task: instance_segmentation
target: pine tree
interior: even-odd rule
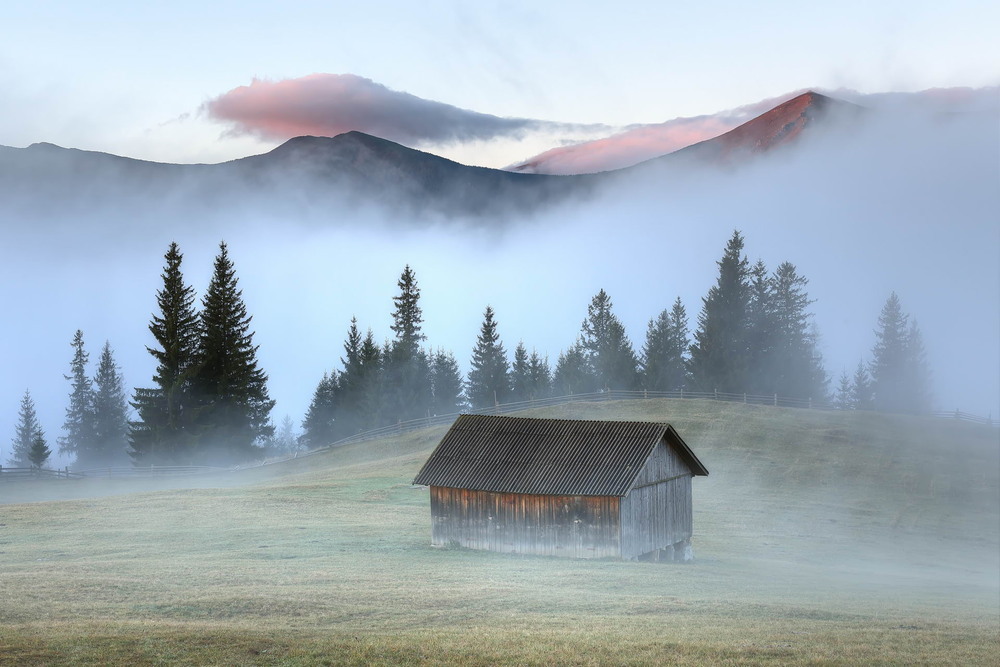
[[[42,430],[38,428],[35,432],[28,458],[32,466],[36,468],[41,469],[50,456],[51,451],[48,447]]]
[[[60,453],[69,454],[86,462],[95,448],[96,436],[94,418],[94,392],[92,382],[85,372],[90,356],[84,349],[83,332],[77,329],[71,345],[75,351],[71,363],[71,375],[64,377],[71,382],[71,390],[63,428],[66,434],[58,440]]]
[[[223,241],[214,263],[214,271],[202,303],[199,366],[196,382],[199,405],[199,459],[226,462],[245,461],[261,454],[259,444],[273,435],[274,428],[269,419],[269,414],[274,405],[267,392],[267,375],[259,368],[256,356],[258,347],[253,344],[254,332],[250,331],[252,317],[248,315],[227,246]]]
[[[31,452],[37,434],[41,432],[41,427],[37,417],[35,405],[29,390],[26,390],[21,400],[17,424],[15,428],[15,434],[12,440],[12,448],[10,457],[7,462],[11,467],[31,467]]]
[[[587,362],[586,353],[580,341],[559,355],[552,379],[553,395],[572,395],[582,393],[588,393],[592,390],[595,380]]]
[[[859,361],[852,379],[851,386],[851,404],[853,409],[860,410],[870,410],[874,409],[874,404],[872,384],[871,379],[866,366],[863,361]]]
[[[549,365],[548,358],[544,358],[539,355],[537,351],[533,350],[529,358],[530,393],[528,398],[533,400],[550,396],[552,389],[552,376]]]
[[[400,349],[409,357],[415,356],[420,348],[420,344],[425,338],[422,332],[422,310],[419,305],[420,290],[417,285],[415,275],[410,266],[406,265],[397,283],[400,293],[393,298],[394,307],[393,318],[393,323],[390,327],[395,334],[394,349]]]
[[[338,407],[338,382],[337,373],[324,373],[315,391],[313,397],[302,424],[303,432],[299,439],[300,443],[307,448],[313,449],[329,445],[338,439],[338,435],[335,431],[335,420]]]
[[[466,395],[473,408],[483,408],[507,401],[510,391],[509,366],[504,348],[497,331],[497,325],[492,307],[487,306],[479,335],[473,353],[466,385]]]
[[[851,377],[845,368],[841,374],[836,392],[834,398],[834,404],[837,409],[842,410],[850,410],[855,409],[853,398],[852,385]]]
[[[742,391],[753,394],[772,394],[791,395],[778,390],[780,371],[777,367],[784,362],[779,351],[779,337],[774,289],[775,283],[768,274],[766,266],[762,260],[758,260],[749,270],[747,277],[747,294],[746,327],[744,332],[746,353],[746,368],[745,381]]]
[[[300,449],[298,436],[296,434],[293,420],[290,415],[285,415],[281,423],[277,429],[272,441],[272,447],[277,453],[288,454],[295,452]]]
[[[670,311],[665,310],[654,320],[650,320],[647,329],[646,342],[643,349],[641,366],[644,388],[653,391],[680,391],[688,386],[687,367],[687,351],[689,346],[687,314],[678,296]]]
[[[871,382],[875,409],[888,412],[908,412],[919,413],[930,408],[930,372],[926,364],[926,357],[919,329],[902,310],[901,303],[896,293],[892,292],[880,313],[870,368]]]
[[[433,356],[433,361],[431,366],[433,395],[432,413],[436,415],[444,415],[458,413],[465,407],[462,378],[457,361],[452,353],[439,348]]]
[[[734,231],[718,264],[719,272],[717,282],[703,299],[703,306],[698,318],[698,325],[690,351],[690,369],[692,381],[696,389],[704,391],[743,392],[747,388],[749,363],[746,337],[749,302],[749,278],[748,261],[743,254],[744,240],[738,231]]]
[[[612,311],[613,304],[607,293],[602,288],[588,307],[588,317],[583,321],[580,341],[586,356],[586,360],[596,383],[590,390],[632,390],[638,388],[638,360],[631,344],[626,335],[624,327]]]
[[[357,325],[357,318],[353,316],[344,346],[345,356],[341,358],[342,369],[338,381],[339,398],[338,402],[335,428],[338,438],[354,434],[360,430],[361,408],[365,370],[362,364],[361,351],[363,340]]]
[[[528,400],[532,397],[533,387],[529,357],[523,341],[519,341],[514,353],[510,376],[510,383],[511,387],[510,400],[513,402],[519,402]]]
[[[181,267],[183,257],[176,243],[171,243],[165,257],[165,264],[162,276],[163,285],[156,295],[159,313],[152,316],[149,329],[156,342],[156,347],[146,347],[157,363],[152,388],[136,388],[131,404],[137,413],[137,420],[130,423],[130,454],[136,464],[171,463],[190,463],[195,442],[197,407],[193,393],[194,378],[198,370],[198,354],[200,319],[194,307],[195,295],[193,288],[184,283]]]
[[[419,305],[420,292],[413,270],[407,264],[397,284],[400,292],[393,300],[394,306],[392,330],[395,336],[384,362],[385,417],[392,421],[404,421],[424,416],[429,413],[432,395],[429,359],[420,346],[425,337],[422,332],[422,311]]]
[[[384,370],[384,354],[375,341],[373,331],[369,327],[360,349],[360,360],[361,378],[357,385],[360,396],[357,406],[359,413],[357,420],[358,428],[362,430],[376,427],[382,420],[384,400],[383,382]]]
[[[929,411],[932,405],[931,373],[927,361],[922,335],[916,320],[911,320],[906,338],[907,366],[906,370],[907,378],[908,398],[910,402],[910,411],[918,414]]]
[[[785,396],[821,400],[826,399],[828,379],[819,350],[818,339],[808,307],[812,303],[805,290],[808,280],[798,274],[795,266],[787,261],[778,266],[771,280],[770,306],[771,348],[767,372],[770,384],[764,388],[766,392]]]
[[[124,381],[119,368],[115,362],[111,345],[107,341],[103,348],[98,368],[94,378],[93,407],[94,433],[94,448],[86,453],[82,452],[78,455],[77,464],[85,466],[107,465],[120,462],[125,455],[128,442],[128,410]]]

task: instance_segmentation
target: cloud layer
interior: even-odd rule
[[[212,118],[231,124],[235,133],[255,135],[265,139],[282,140],[304,135],[333,136],[350,131],[360,131],[411,146],[489,140],[500,138],[518,138],[529,132],[560,124],[521,118],[505,118],[464,109],[390,89],[369,79],[351,74],[313,74],[303,77],[278,81],[255,80],[249,85],[233,89],[207,102],[203,107]]]

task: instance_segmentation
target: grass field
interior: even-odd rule
[[[441,428],[344,448],[282,464],[215,477],[144,481],[141,489],[119,479],[0,483],[0,664],[365,664],[392,663],[472,664],[997,664],[1000,647],[1000,432],[987,426],[911,417],[783,409],[697,401],[650,400],[565,406],[539,411],[532,416],[671,421],[711,472],[709,478],[695,478],[695,562],[684,565],[523,557],[430,547],[428,492],[409,483],[445,429]]]

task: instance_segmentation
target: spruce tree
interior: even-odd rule
[[[458,413],[465,407],[462,378],[457,361],[452,353],[439,348],[433,356],[433,361],[431,366],[433,395],[432,413],[436,415],[444,415]]]
[[[384,409],[384,370],[385,356],[379,346],[375,341],[373,332],[369,327],[360,349],[360,380],[357,384],[357,389],[360,393],[360,398],[357,403],[358,414],[357,427],[362,430],[374,428],[382,422],[382,416]]]
[[[91,466],[105,465],[119,462],[125,457],[128,440],[128,409],[123,377],[118,366],[115,362],[111,345],[107,341],[103,348],[98,368],[94,377],[93,408],[94,429],[95,433],[93,449],[78,456],[78,465]]]
[[[644,388],[653,391],[680,391],[688,386],[687,367],[687,355],[689,340],[687,315],[681,300],[677,297],[670,311],[663,310],[655,320],[650,320],[647,329],[646,341],[643,349],[641,366]]]
[[[82,331],[77,330],[71,344],[74,350],[71,366],[71,374],[64,377],[71,382],[71,390],[63,428],[66,434],[58,439],[60,453],[71,455],[85,463],[90,458],[95,447],[96,436],[94,418],[94,392],[92,383],[85,370],[89,360],[89,354],[85,351]]]
[[[425,337],[422,332],[422,311],[419,305],[420,291],[413,271],[407,264],[397,284],[400,291],[393,299],[394,306],[392,330],[396,336],[384,358],[385,417],[390,421],[404,421],[424,416],[429,412],[432,394],[429,359],[420,346]]]
[[[267,376],[257,363],[257,347],[253,342],[254,333],[249,329],[253,317],[248,315],[227,246],[223,241],[214,263],[214,271],[202,303],[200,338],[196,392],[198,403],[199,451],[197,456],[201,461],[236,462],[249,460],[261,454],[260,444],[273,435],[274,429],[268,416],[274,405],[267,392]]]
[[[547,357],[541,357],[537,351],[533,350],[529,358],[529,366],[530,390],[529,399],[537,399],[547,397],[551,395],[552,387],[552,375]]]
[[[286,454],[292,453],[300,449],[298,436],[296,434],[293,420],[290,415],[285,415],[273,438],[273,449],[279,453]]]
[[[852,408],[858,410],[870,410],[874,409],[874,404],[872,384],[868,369],[863,361],[859,361],[852,379],[850,399]]]
[[[921,332],[915,319],[910,322],[906,337],[907,365],[906,371],[908,378],[907,384],[910,404],[910,411],[918,414],[929,411],[932,406],[931,374],[927,360]]]
[[[734,231],[722,257],[717,263],[719,270],[717,281],[704,298],[690,353],[689,367],[694,388],[702,391],[743,392],[747,388],[749,364],[746,335],[749,304],[749,274],[748,261],[743,253],[744,241],[739,231]]]
[[[819,350],[818,337],[808,307],[812,302],[805,290],[808,280],[798,274],[795,265],[784,261],[778,268],[771,279],[771,306],[769,310],[771,353],[766,372],[769,382],[764,391],[784,396],[822,400],[826,399],[828,379]]]
[[[345,437],[360,430],[361,416],[361,404],[363,400],[363,388],[365,372],[362,362],[362,349],[363,340],[357,325],[357,317],[352,317],[346,340],[343,345],[345,354],[341,359],[343,369],[339,376],[338,382],[339,398],[337,407],[336,424],[335,429],[339,437]]]
[[[901,303],[896,293],[892,291],[880,313],[870,368],[872,394],[875,408],[881,411],[919,413],[930,408],[930,373],[927,367],[925,353],[919,329],[902,310]]]
[[[589,390],[633,390],[639,386],[638,359],[621,323],[612,311],[613,304],[609,295],[602,288],[588,307],[588,316],[582,324],[580,341],[586,356],[586,360],[596,384]]]
[[[523,342],[519,341],[514,353],[513,360],[511,365],[510,380],[511,389],[510,398],[511,402],[519,402],[528,400],[532,397],[533,389],[529,356]]]
[[[595,382],[594,376],[587,362],[586,353],[581,342],[577,341],[574,345],[559,355],[552,378],[552,394],[557,396],[578,394],[591,392]]]
[[[744,333],[744,343],[746,350],[746,371],[743,391],[752,394],[767,394],[778,393],[790,395],[777,390],[779,371],[777,367],[782,363],[779,347],[775,307],[774,282],[768,274],[766,266],[762,260],[758,260],[749,270],[747,277],[747,295],[746,325]]]
[[[506,356],[506,352],[497,331],[497,325],[492,307],[487,306],[479,335],[473,351],[466,387],[466,395],[473,408],[484,408],[508,401],[510,389],[509,365]]]
[[[850,410],[856,408],[853,400],[852,383],[850,374],[844,369],[839,379],[838,387],[834,396],[834,406],[839,410]]]
[[[13,467],[31,467],[31,450],[34,445],[37,434],[41,432],[41,427],[37,417],[35,405],[29,390],[26,390],[21,400],[15,432],[12,442],[12,447],[7,464]]]
[[[201,322],[194,306],[195,298],[194,289],[184,283],[181,267],[183,256],[176,243],[171,243],[165,257],[161,289],[155,294],[159,313],[153,315],[148,328],[156,343],[155,347],[146,347],[157,363],[151,388],[136,388],[131,404],[136,411],[137,419],[130,423],[130,454],[136,464],[190,463],[195,444],[197,405],[193,394],[194,380],[198,370],[198,351]]]
[[[28,458],[32,466],[36,468],[41,469],[50,456],[51,452],[45,440],[43,431],[39,428],[35,433],[33,438],[31,447]]]
[[[336,372],[324,374],[317,387],[302,423],[303,433],[298,440],[307,448],[312,449],[327,446],[344,436],[336,433],[335,426],[336,415],[338,407],[338,378]]]

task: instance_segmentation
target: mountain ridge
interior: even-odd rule
[[[652,165],[671,165],[678,168],[730,166],[796,142],[835,109],[862,108],[810,91],[789,100],[723,134],[627,168],[594,174],[558,175],[527,173],[468,165],[358,131],[347,132],[331,137],[304,136],[292,138],[267,152],[212,164],[181,164],[157,162],[37,142],[25,148],[0,147],[0,192],[25,211],[72,209],[108,200],[108,204],[143,206],[187,200],[214,207],[238,204],[289,213],[304,205],[334,206],[340,203],[379,205],[400,213],[421,217],[505,218],[525,214],[574,197],[586,197],[610,175],[621,176]]]

